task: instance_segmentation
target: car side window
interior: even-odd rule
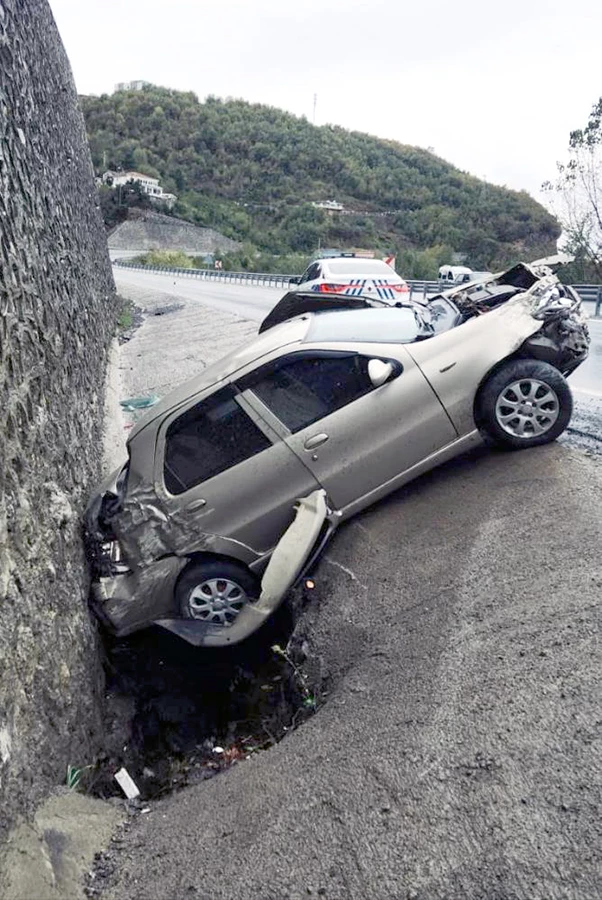
[[[315,356],[300,355],[279,360],[238,386],[242,389],[250,388],[290,431],[294,433],[330,414],[374,389],[368,374],[368,358],[355,354],[328,354]]]
[[[235,391],[231,388],[224,388],[189,409],[170,424],[166,433],[164,460],[164,478],[166,489],[176,496],[272,446],[270,442],[238,404],[235,399]]]

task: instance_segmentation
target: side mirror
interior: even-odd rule
[[[301,277],[299,276],[289,277],[289,284],[295,284],[297,285],[301,283]]]
[[[372,384],[375,388],[382,386],[395,374],[399,373],[391,362],[385,362],[379,359],[371,359],[368,364],[368,375]]]

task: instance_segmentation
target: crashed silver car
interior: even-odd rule
[[[566,428],[572,413],[571,394],[565,377],[587,357],[589,336],[579,297],[543,264],[520,264],[501,274],[433,297],[427,302],[388,306],[360,297],[321,298],[296,292],[285,296],[263,323],[258,338],[166,396],[133,428],[128,441],[129,462],[102,485],[87,510],[87,529],[94,570],[93,599],[98,616],[119,636],[157,623],[198,646],[234,645],[258,629],[313,563],[338,524],[428,470],[487,440],[511,448],[531,447],[554,440]]]

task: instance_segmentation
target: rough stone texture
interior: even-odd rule
[[[126,252],[133,254],[154,249],[161,250],[178,250],[191,254],[222,253],[238,249],[241,245],[210,228],[201,228],[183,220],[153,212],[143,212],[135,211],[128,220],[117,226],[110,234],[108,240],[109,249],[112,257],[121,256]]]
[[[19,815],[27,815],[50,785],[64,782],[67,764],[82,765],[91,762],[100,731],[98,688],[100,681],[95,642],[96,631],[87,609],[88,579],[82,545],[80,512],[99,469],[104,370],[115,317],[115,294],[82,119],[68,62],[46,0],[0,0],[0,825],[0,833]]]

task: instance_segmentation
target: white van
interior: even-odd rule
[[[491,276],[491,272],[476,272],[467,267],[461,266],[442,265],[438,271],[438,285],[439,289],[443,290],[447,288],[457,287],[463,284],[481,280]]]

